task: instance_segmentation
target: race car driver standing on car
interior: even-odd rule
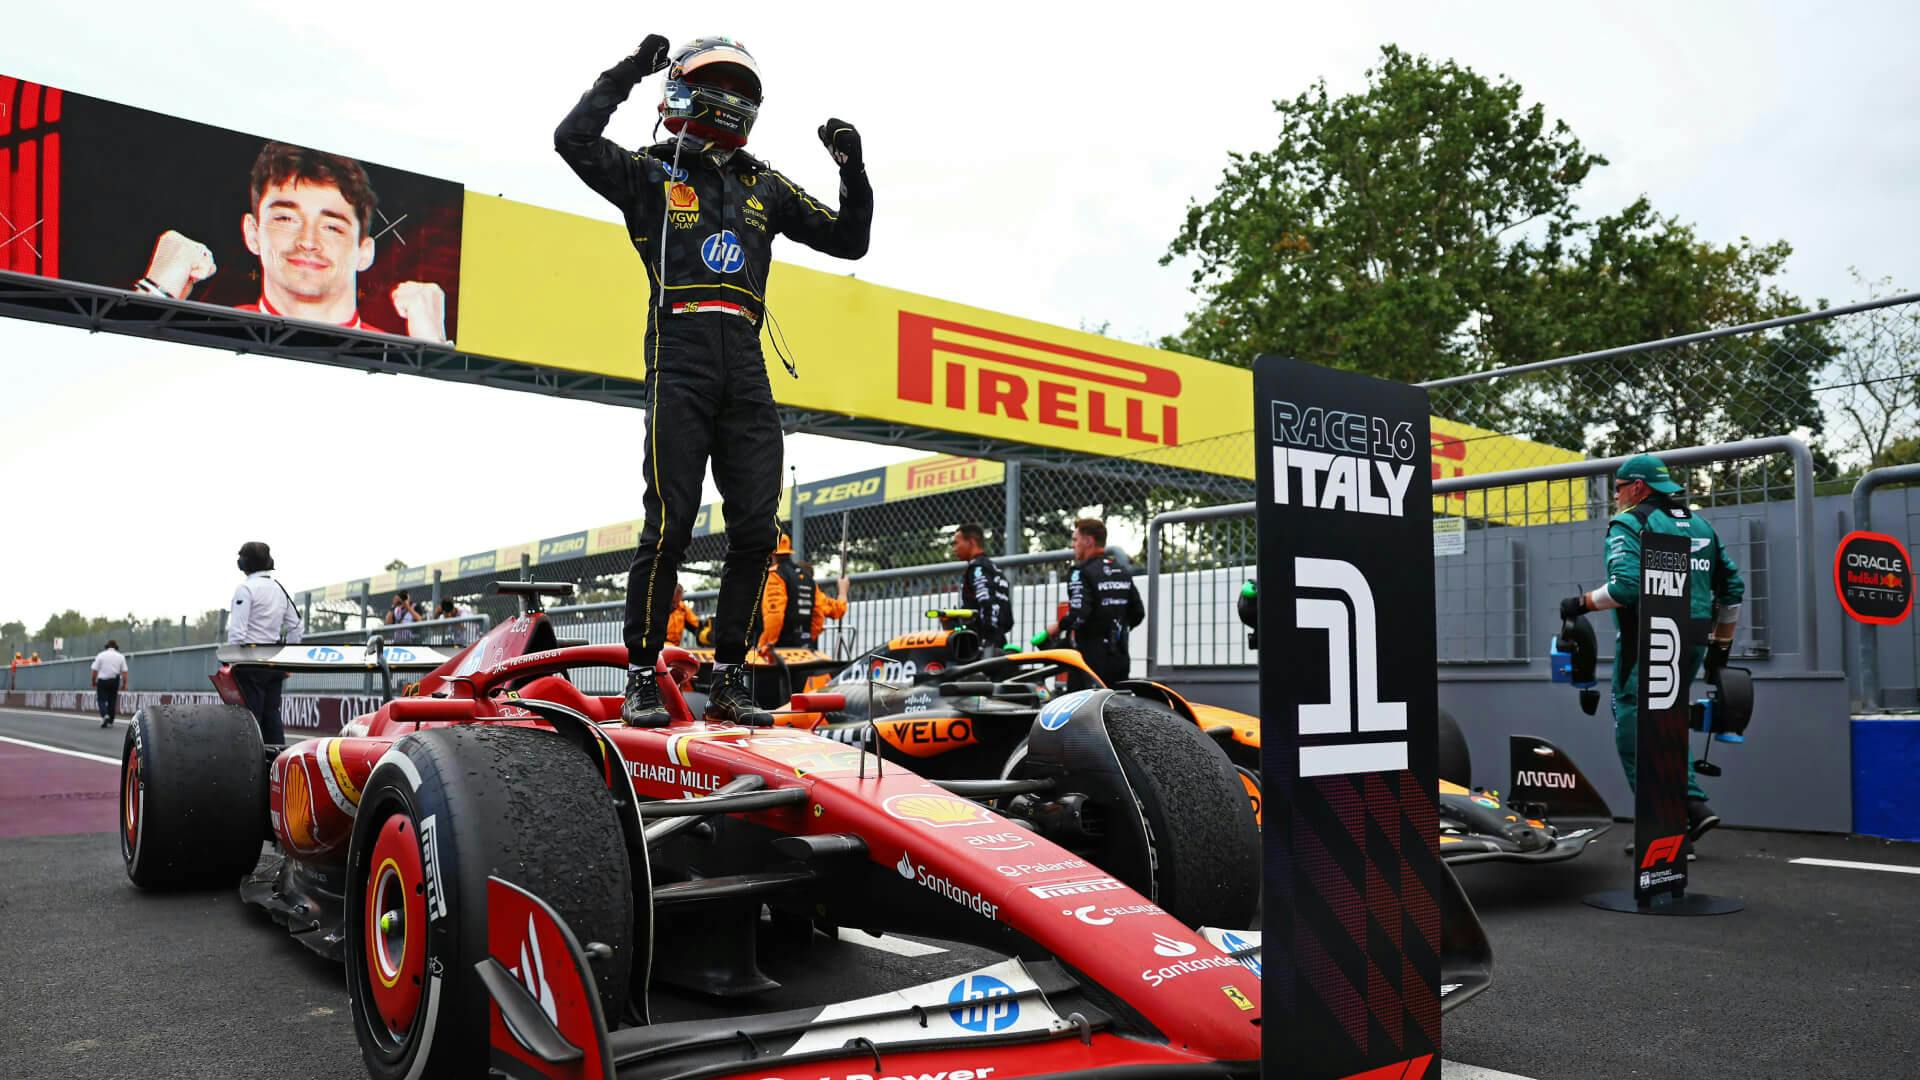
[[[1080,652],[1088,667],[1108,686],[1128,678],[1130,666],[1128,643],[1131,629],[1144,621],[1144,607],[1129,575],[1106,550],[1106,529],[1101,519],[1081,518],[1074,523],[1071,546],[1077,561],[1069,575],[1067,612],[1048,630],[1048,636],[1060,635]],[[1069,689],[1089,689],[1093,684],[1077,671],[1069,677]]]
[[[826,618],[842,619],[846,615],[849,580],[844,574],[839,581],[837,597],[828,596],[818,588],[810,566],[793,560],[790,536],[781,533],[763,591],[760,611],[758,645],[761,655],[771,657],[775,648],[816,648]]]
[[[765,724],[772,718],[754,705],[744,666],[752,620],[776,538],[783,435],[760,347],[772,237],[777,232],[830,255],[855,259],[868,251],[873,195],[865,173],[860,135],[846,122],[831,118],[817,132],[840,169],[840,210],[832,211],[781,174],[743,152],[763,97],[759,69],[746,48],[726,37],[703,37],[673,50],[662,35],[650,35],[632,54],[601,74],[555,131],[556,150],[589,186],[620,208],[649,279],[648,323],[642,346],[650,400],[644,463],[644,527],[629,575],[624,634],[631,662],[622,716],[629,725],[656,726],[669,722],[654,681],[654,665],[666,637],[673,583],[691,533],[709,460],[723,501],[729,543],[712,630],[716,673],[706,715],[731,722]],[[639,81],[664,68],[668,72],[659,116],[673,139],[635,153],[602,136],[612,113]]]
[[[1745,586],[1736,566],[1709,523],[1689,510],[1666,465],[1653,455],[1643,454],[1629,458],[1615,473],[1616,513],[1609,522],[1606,539],[1607,582],[1596,590],[1561,600],[1561,618],[1573,619],[1588,611],[1614,610],[1616,625],[1612,694],[1616,744],[1630,787],[1636,783],[1637,695],[1640,670],[1637,612],[1641,575],[1642,536],[1648,532],[1689,537],[1693,554],[1690,588],[1692,625],[1687,636],[1690,644],[1682,669],[1684,698],[1704,660],[1710,682],[1728,661]],[[1709,805],[1689,759],[1687,767],[1687,804],[1690,840],[1696,840],[1721,821]]]

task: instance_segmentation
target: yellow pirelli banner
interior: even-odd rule
[[[776,263],[768,284],[768,306],[797,362],[801,378],[793,380],[768,350],[769,377],[777,400],[785,406],[1252,479],[1251,371],[860,281],[853,277]],[[462,235],[460,348],[466,351],[581,372],[643,380],[646,273],[622,226],[467,191]],[[951,467],[935,461],[894,466],[801,489],[800,500],[809,512],[831,512],[944,486],[998,483],[1002,466],[963,458]],[[1580,459],[1580,454],[1434,418],[1435,479]],[[1563,493],[1531,486],[1434,500],[1438,512],[1527,523],[1585,515]],[[702,536],[723,529],[717,507],[710,507],[694,531]],[[781,516],[790,515],[793,492],[782,493]],[[596,538],[588,550],[607,550]]]

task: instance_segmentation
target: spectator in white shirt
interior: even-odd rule
[[[234,593],[228,627],[228,644],[245,645],[301,642],[302,624],[298,611],[283,586],[268,575],[275,566],[267,543],[253,541],[243,544],[239,550],[238,567],[247,576]],[[259,723],[263,741],[273,745],[285,744],[281,715],[281,689],[286,676],[283,672],[248,670],[233,673],[247,707]]]
[[[102,728],[110,727],[117,719],[118,694],[123,689],[130,688],[127,659],[118,650],[116,640],[109,640],[104,648],[93,660],[90,670],[90,682],[95,689]]]

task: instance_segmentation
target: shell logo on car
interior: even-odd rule
[[[976,803],[949,795],[929,793],[915,793],[889,797],[883,801],[883,806],[888,814],[898,819],[915,822],[935,828],[941,828],[990,823],[992,814]]]

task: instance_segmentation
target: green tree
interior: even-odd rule
[[[28,634],[26,626],[18,621],[8,621],[0,624],[0,645],[4,645],[11,649],[26,641]],[[0,659],[10,659],[10,652],[8,657],[0,657]]]
[[[1604,161],[1509,79],[1490,79],[1451,61],[1434,61],[1387,45],[1361,92],[1333,97],[1322,81],[1294,99],[1274,103],[1282,128],[1273,150],[1233,156],[1211,200],[1192,206],[1165,259],[1194,258],[1193,286],[1200,303],[1166,346],[1244,366],[1259,352],[1281,353],[1402,381],[1420,381],[1666,337],[1801,310],[1798,300],[1772,285],[1791,249],[1785,242],[1714,244],[1641,198],[1617,213],[1586,219],[1574,201],[1581,183]],[[1828,352],[1815,329],[1717,346],[1709,353],[1627,357],[1437,391],[1435,412],[1477,425],[1596,451],[1709,441],[1820,427],[1810,385]]]
[[[397,558],[389,561],[382,569],[388,572],[398,572],[408,568],[410,564],[406,560]]]

